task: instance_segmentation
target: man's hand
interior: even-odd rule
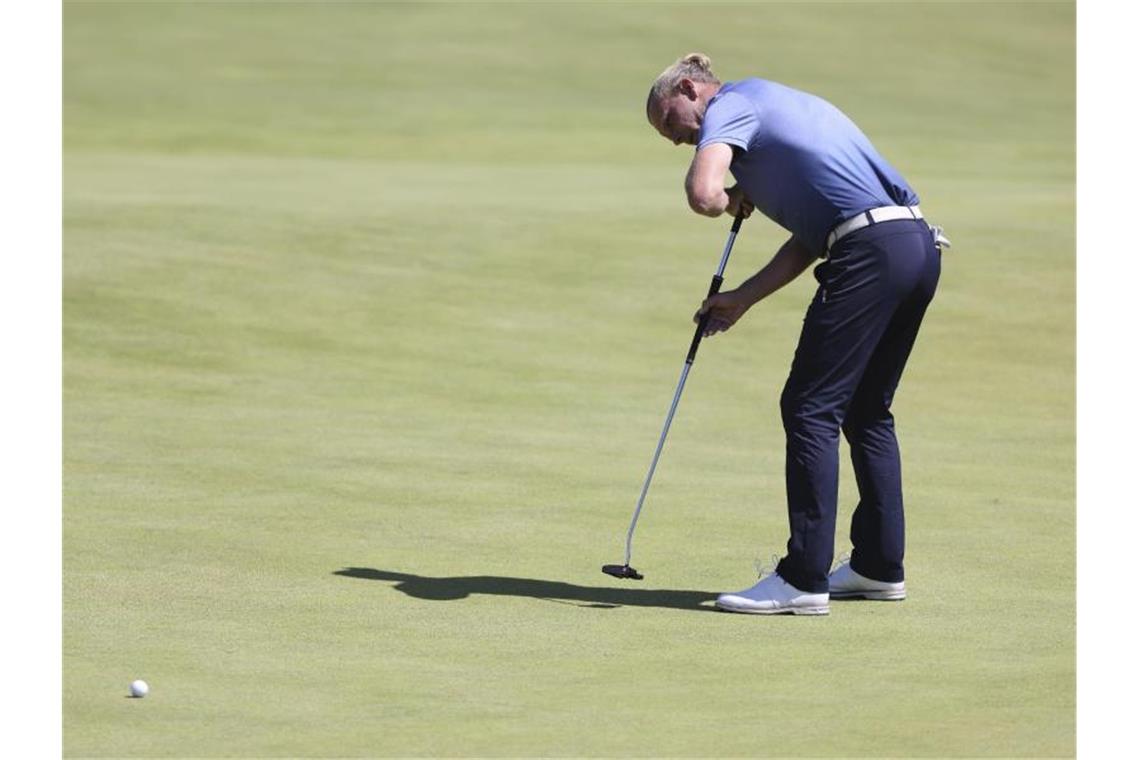
[[[745,197],[743,191],[738,184],[725,190],[729,200],[726,210],[728,214],[734,217],[743,212],[744,219],[750,217],[754,209],[754,205]]]
[[[702,336],[707,337],[728,330],[755,302],[750,299],[739,289],[715,294],[704,301],[694,317],[694,322],[699,324],[703,315],[709,313],[709,318]]]

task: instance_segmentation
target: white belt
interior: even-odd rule
[[[879,223],[893,220],[908,219],[922,220],[923,216],[919,206],[908,207],[898,206],[886,206],[868,210],[845,221],[834,228],[827,238],[827,252],[842,238],[851,233],[868,226]]]

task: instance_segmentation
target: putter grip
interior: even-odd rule
[[[704,331],[711,314],[707,311],[700,319],[690,346],[686,360],[687,364],[691,365],[695,359],[696,354]],[[710,297],[718,293],[723,280],[722,276],[716,275],[712,280],[707,297]],[[739,219],[734,227],[738,227]]]
[[[740,230],[745,217],[744,217],[743,213],[739,213],[735,218],[731,230],[733,235],[736,235]]]

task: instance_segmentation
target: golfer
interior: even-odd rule
[[[706,216],[761,212],[792,234],[767,265],[737,288],[706,298],[694,320],[708,312],[706,337],[731,328],[750,308],[797,277],[812,263],[819,286],[808,309],[780,404],[786,439],[786,489],[791,537],[775,571],[747,590],[719,595],[717,606],[730,612],[828,614],[829,596],[900,600],[904,598],[904,517],[899,450],[889,407],[940,274],[940,249],[949,242],[923,220],[917,194],[848,117],[823,99],[770,81],[752,78],[723,84],[713,75],[708,56],[694,52],[669,67],[653,84],[646,106],[648,120],[661,135],[674,143],[697,146],[684,184],[691,210]],[[850,530],[851,560],[828,574],[833,560],[837,508],[840,429],[848,440],[860,498]],[[728,171],[737,183],[725,189]]]

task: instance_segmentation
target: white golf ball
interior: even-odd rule
[[[130,691],[132,696],[138,698],[144,698],[149,692],[149,687],[147,683],[141,679],[133,681],[130,685]]]

